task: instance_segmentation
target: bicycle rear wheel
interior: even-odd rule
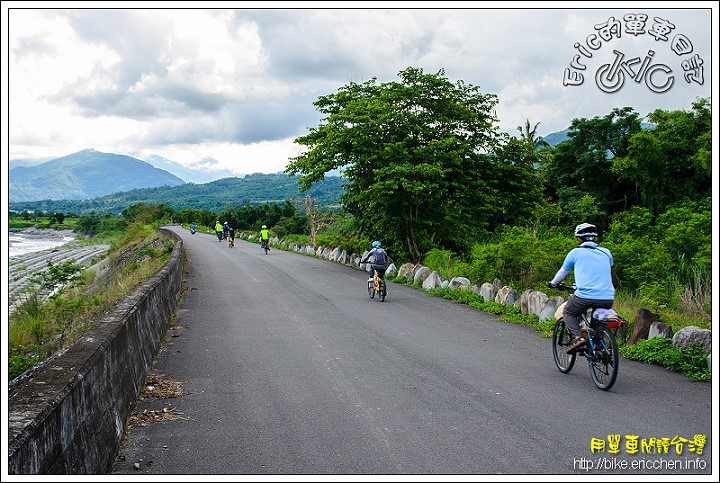
[[[369,279],[367,283],[368,287],[368,294],[370,298],[374,298],[375,294],[375,292],[374,283],[372,279],[370,281]]]
[[[567,349],[571,346],[572,338],[570,333],[563,319],[561,318],[556,322],[552,338],[552,345],[554,361],[559,371],[563,373],[569,373],[573,367],[576,360],[577,353],[568,354]]]
[[[594,345],[594,350],[592,356],[589,360],[589,367],[592,379],[596,386],[602,390],[609,390],[614,384],[617,377],[619,366],[619,358],[616,339],[612,331],[603,325],[601,328],[596,329],[593,339]]]

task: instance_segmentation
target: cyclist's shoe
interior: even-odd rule
[[[576,337],[574,340],[572,345],[567,349],[567,353],[570,354],[576,353],[579,349],[583,348],[587,342],[586,338],[580,337]]]

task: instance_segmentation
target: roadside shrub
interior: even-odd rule
[[[432,249],[423,259],[423,265],[437,272],[443,279],[448,280],[452,279],[458,273],[456,270],[459,262],[453,258],[453,253],[449,250]]]
[[[537,287],[556,273],[568,251],[575,246],[572,237],[562,233],[548,232],[540,233],[536,230],[522,227],[505,227],[495,236],[493,241],[477,244],[472,247],[466,263],[458,266],[467,272],[454,274],[465,276],[475,283],[480,284],[499,278],[506,285],[511,285],[520,290]]]
[[[31,343],[41,344],[47,332],[46,315],[46,311],[40,296],[34,291],[29,291],[22,296],[22,301],[16,305],[15,312],[11,315],[8,327],[8,338],[10,347],[22,347]]]
[[[76,280],[81,269],[81,267],[75,263],[75,259],[71,259],[54,266],[51,260],[46,260],[47,271],[44,272],[40,271],[34,274],[29,280],[32,283],[37,285],[46,290],[51,290],[57,286],[61,286]]]
[[[692,380],[697,381],[704,381],[711,380],[711,372],[707,365],[707,355],[704,351],[701,344],[693,344],[687,347],[678,347],[673,344],[671,339],[664,337],[654,337],[650,339],[641,340],[633,346],[627,346],[619,348],[620,354],[629,359],[662,366],[671,371],[682,373]]]
[[[38,346],[34,345],[31,345],[23,347],[23,352],[10,357],[8,363],[8,369],[9,379],[13,379],[40,362],[45,358],[42,349]]]

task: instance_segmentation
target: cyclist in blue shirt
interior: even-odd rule
[[[553,279],[547,282],[547,287],[554,288],[573,270],[577,288],[574,293],[569,296],[563,311],[563,318],[574,340],[567,353],[574,353],[588,341],[582,336],[579,321],[579,316],[587,311],[589,307],[610,309],[613,305],[615,290],[612,281],[611,268],[614,264],[611,252],[607,248],[599,247],[596,241],[598,236],[596,226],[588,223],[582,223],[575,228],[575,237],[580,245],[568,253],[561,267]]]

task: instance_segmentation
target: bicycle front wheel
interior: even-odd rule
[[[369,280],[367,284],[368,284],[368,294],[370,298],[374,298],[375,294],[375,290],[374,283],[372,280]]]
[[[605,326],[597,329],[593,338],[594,348],[592,356],[589,360],[589,367],[592,379],[596,386],[602,390],[608,391],[614,384],[617,377],[619,366],[619,358],[616,339],[612,331]]]
[[[569,373],[573,367],[576,360],[577,353],[568,354],[567,349],[572,345],[572,337],[563,319],[561,318],[557,320],[554,329],[552,339],[552,346],[554,361],[559,371],[563,373]]]

